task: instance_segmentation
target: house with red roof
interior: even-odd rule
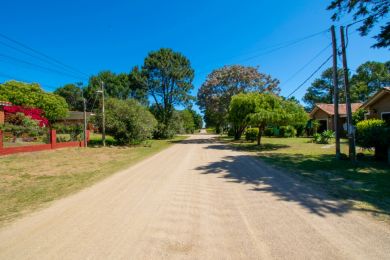
[[[311,118],[319,121],[320,125],[318,129],[319,134],[320,133],[326,130],[330,130],[335,131],[334,122],[334,114],[335,116],[334,108],[334,104],[317,103],[311,112],[310,115]],[[339,109],[339,126],[342,133],[343,127],[346,123],[346,104],[339,104],[338,111]],[[359,109],[362,105],[362,103],[351,103],[352,113]]]
[[[366,110],[367,114],[365,115],[366,119],[370,119],[373,118],[385,120],[386,122],[390,123],[390,87],[385,87],[379,91],[371,97],[368,101],[363,104],[362,108]]]

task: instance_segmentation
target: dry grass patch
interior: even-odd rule
[[[10,221],[23,214],[39,207],[50,201],[79,190],[103,178],[162,150],[173,143],[169,140],[153,140],[151,146],[91,148],[71,148],[13,155],[0,157],[0,225]],[[184,139],[186,137],[178,137],[174,140]]]

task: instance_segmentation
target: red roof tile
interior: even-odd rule
[[[334,105],[332,104],[319,103],[315,105],[317,107],[325,112],[330,115],[334,115]],[[339,114],[342,115],[346,115],[346,104],[339,104]],[[351,103],[352,112],[354,112],[362,106],[362,103]]]

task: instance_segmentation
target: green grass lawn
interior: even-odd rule
[[[349,161],[341,161],[335,159],[335,149],[334,144],[326,145],[312,143],[310,138],[272,138],[266,137],[262,138],[262,146],[258,147],[255,143],[250,143],[243,141],[233,141],[229,138],[222,136],[222,140],[230,142],[238,149],[255,152],[260,159],[266,162],[286,170],[286,174],[293,174],[313,183],[317,184],[328,191],[333,197],[352,201],[355,208],[364,211],[368,211],[381,218],[388,220],[390,219],[390,166],[383,162],[374,161],[372,152],[358,149],[358,152],[364,153],[365,157],[360,161],[355,164]],[[341,149],[343,153],[348,154],[347,140],[342,140]]]
[[[128,147],[122,147],[116,146],[106,147],[72,148],[53,150],[31,153],[18,154],[6,156],[0,156],[0,226],[8,222],[47,203],[88,186],[105,177],[129,166],[168,147],[176,141],[185,139],[186,137],[181,136],[171,140],[153,140],[144,145]],[[100,136],[92,136],[97,140]]]

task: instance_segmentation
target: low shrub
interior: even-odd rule
[[[297,133],[296,129],[292,126],[281,126],[279,129],[279,137],[287,137],[285,138],[295,137]]]
[[[297,125],[294,127],[296,130],[296,136],[299,137],[304,136],[306,128],[305,125]]]
[[[313,142],[317,143],[318,144],[328,144],[333,137],[334,139],[334,132],[330,130],[327,130],[321,133],[322,134],[317,133],[313,134]]]
[[[245,138],[247,141],[251,141],[252,142],[256,140],[259,133],[259,130],[256,128],[248,128],[245,133]]]
[[[274,128],[272,127],[268,127],[266,128],[265,128],[264,132],[264,136],[268,136],[269,137],[274,136]]]
[[[47,129],[39,126],[39,121],[35,120],[30,117],[25,115],[22,113],[15,113],[17,114],[12,114],[7,116],[5,122],[5,124],[0,125],[0,129],[4,131],[5,132],[10,132],[13,136],[15,141],[16,136],[17,137],[36,137],[40,135],[43,135],[47,133]]]
[[[390,144],[390,129],[386,125],[385,121],[376,119],[372,119],[368,120],[364,120],[358,123],[356,127],[356,143],[360,146],[364,148],[375,148],[375,156],[377,159],[384,160],[387,158],[387,148]]]

